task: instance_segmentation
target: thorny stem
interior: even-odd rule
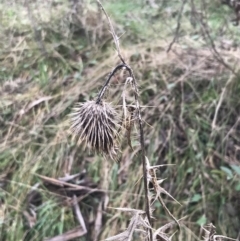
[[[143,124],[142,120],[141,115],[139,100],[139,92],[136,81],[135,77],[131,68],[127,64],[123,63],[116,66],[110,74],[108,78],[99,93],[96,101],[97,105],[101,100],[104,95],[104,94],[111,79],[118,70],[123,69],[125,68],[128,72],[130,77],[132,78],[132,82],[134,87],[134,95],[138,120],[139,129],[140,135],[141,155],[143,171],[144,186],[145,194],[146,206],[145,208],[148,221],[151,227],[152,225],[151,219],[150,202],[148,196],[149,189],[148,186],[148,182],[147,178],[148,172],[146,163],[145,152],[145,144],[143,128]],[[150,240],[151,241],[153,240],[153,236],[151,228],[150,230],[149,228]]]
[[[128,69],[129,73],[133,80],[135,100],[136,104],[136,108],[138,117],[139,130],[140,134],[141,156],[143,169],[144,189],[145,190],[146,208],[146,212],[150,227],[151,226],[152,226],[151,218],[150,203],[148,196],[148,194],[149,190],[147,176],[148,178],[148,172],[146,164],[145,145],[144,135],[143,128],[143,123],[142,121],[140,108],[139,101],[139,92],[134,74],[130,67]],[[152,232],[151,228],[149,231],[150,235],[150,241],[154,240],[153,239]]]
[[[135,77],[131,68],[126,63],[121,53],[119,41],[119,39],[115,32],[114,28],[108,15],[100,1],[101,0],[97,0],[98,3],[100,7],[104,13],[108,21],[110,28],[111,33],[114,41],[118,56],[122,63],[115,67],[113,71],[110,74],[106,82],[99,93],[99,94],[96,101],[97,105],[101,100],[111,79],[116,72],[120,69],[124,68],[128,71],[129,75],[132,79],[132,81],[134,88],[134,95],[139,127],[140,141],[141,149],[141,155],[143,171],[144,187],[145,193],[145,197],[146,205],[145,209],[148,221],[150,226],[152,226],[151,218],[150,201],[148,195],[149,191],[148,182],[148,173],[145,155],[145,145],[143,127],[139,102],[139,92],[136,81]],[[148,240],[153,241],[153,235],[151,227],[149,230],[150,239]]]
[[[104,13],[108,21],[110,29],[110,31],[112,35],[114,41],[114,45],[115,44],[118,55],[118,56],[123,64],[126,64],[123,57],[122,56],[120,49],[119,39],[115,32],[114,28],[111,22],[110,18],[104,8],[100,1],[101,0],[97,0],[98,3],[100,7]]]
[[[119,65],[115,67],[111,73],[110,73],[108,78],[100,91],[97,98],[96,103],[99,104],[104,94],[111,79],[118,70],[122,68],[126,67],[126,64],[119,64]]]

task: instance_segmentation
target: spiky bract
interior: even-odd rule
[[[78,143],[83,143],[90,148],[100,153],[108,154],[113,160],[116,155],[116,144],[118,133],[117,134],[118,124],[118,115],[115,109],[109,103],[102,101],[98,103],[95,101],[88,101],[84,103],[78,103],[71,115],[72,117],[71,121],[72,121],[71,129],[78,140]]]

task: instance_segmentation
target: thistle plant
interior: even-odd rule
[[[107,238],[106,241],[118,240],[123,241],[128,241],[132,240],[134,232],[140,232],[145,240],[152,241],[162,240],[167,241],[171,241],[176,232],[170,235],[167,231],[175,226],[180,229],[180,221],[184,219],[177,220],[167,207],[160,194],[166,195],[180,205],[161,185],[164,180],[158,179],[156,175],[156,169],[164,165],[151,166],[151,165],[145,153],[145,145],[143,127],[143,123],[141,115],[141,110],[139,102],[139,89],[132,68],[127,64],[122,55],[120,50],[119,41],[109,17],[99,0],[96,0],[107,18],[117,53],[121,63],[116,66],[109,75],[106,81],[95,100],[88,101],[84,103],[77,104],[71,115],[71,127],[72,131],[79,143],[83,143],[92,150],[102,154],[106,157],[116,160],[120,147],[119,143],[122,130],[125,129],[128,133],[128,144],[132,150],[130,137],[131,133],[132,122],[137,122],[139,135],[140,149],[140,153],[143,170],[143,177],[145,196],[145,206],[144,210],[129,208],[115,208],[118,210],[131,213],[132,216],[127,228],[123,232],[111,237]],[[112,78],[118,70],[124,70],[129,74],[125,81],[124,89],[122,95],[122,115],[109,103],[104,100],[104,96]],[[161,227],[156,229],[153,228],[153,204],[158,200],[163,208],[173,221],[168,223]],[[224,236],[216,235],[215,226],[210,226],[210,229],[202,227],[205,233],[204,240],[209,241],[220,239],[234,240]],[[134,105],[127,106],[126,101],[126,96],[125,92],[128,91],[128,85],[134,94]],[[126,113],[130,112],[130,120]]]
[[[153,210],[152,206],[155,201],[159,200],[161,204],[166,211],[174,220],[173,225],[171,222],[168,226],[174,226],[176,223],[179,227],[179,223],[166,207],[160,195],[162,193],[173,198],[170,194],[160,187],[162,180],[159,181],[156,177],[155,173],[155,169],[161,166],[151,166],[145,153],[145,145],[143,127],[143,123],[141,115],[141,110],[139,102],[139,91],[135,77],[132,69],[125,61],[121,53],[119,45],[119,39],[116,34],[110,19],[104,8],[99,0],[97,1],[107,18],[118,56],[121,62],[121,63],[116,66],[109,75],[105,83],[101,89],[96,99],[82,103],[77,104],[71,115],[71,127],[72,131],[79,143],[83,143],[92,150],[112,159],[116,159],[117,154],[119,150],[119,138],[120,132],[124,129],[128,132],[128,136],[130,136],[132,122],[136,121],[138,123],[139,139],[141,149],[140,153],[143,170],[143,177],[145,196],[145,210],[141,210],[129,208],[119,209],[118,210],[131,212],[132,216],[128,229],[123,232],[105,240],[131,240],[134,232],[141,231],[145,238],[144,239],[149,241],[158,240],[159,236],[165,240],[171,240],[163,233],[163,229],[158,229],[153,232],[152,219],[152,214]],[[123,69],[128,73],[128,77],[126,79],[122,96],[122,111],[123,115],[121,116],[111,104],[104,101],[104,96],[106,91],[113,76],[121,69]],[[134,94],[134,105],[127,106],[125,93],[128,89],[129,85]],[[131,108],[131,114],[130,123],[129,123],[127,114]],[[132,150],[131,143],[128,137],[128,143]],[[154,188],[150,190],[151,183]]]
[[[125,61],[121,54],[119,44],[119,40],[115,32],[110,19],[104,9],[100,1],[97,1],[105,14],[108,20],[118,55],[122,63],[118,65],[113,69],[99,93],[96,99],[91,101],[88,101],[82,104],[77,104],[71,115],[71,128],[73,133],[78,140],[78,143],[83,143],[92,150],[110,157],[110,158],[115,159],[118,149],[118,141],[119,131],[125,126],[126,128],[127,115],[126,117],[127,108],[124,94],[123,96],[123,116],[120,120],[119,115],[111,105],[111,104],[104,101],[104,95],[112,78],[116,72],[122,69],[126,70],[129,76],[126,80],[125,86],[129,83],[131,84],[131,88],[134,93],[135,105],[131,107],[133,113],[134,111],[135,118],[138,122],[139,138],[141,149],[141,157],[143,169],[143,175],[145,195],[146,205],[144,214],[146,214],[146,219],[144,219],[146,223],[145,228],[148,227],[147,235],[150,241],[153,241],[153,235],[151,227],[151,214],[150,201],[151,197],[149,187],[149,170],[147,170],[147,164],[145,154],[145,150],[143,126],[139,101],[139,92],[134,74],[130,66]],[[129,127],[125,129],[129,131]]]
[[[171,214],[164,204],[160,196],[161,192],[163,192],[168,195],[166,191],[159,186],[160,182],[156,178],[154,170],[160,166],[150,166],[149,162],[145,154],[145,145],[143,127],[143,122],[141,116],[141,111],[139,101],[139,91],[135,77],[132,69],[125,61],[121,53],[119,45],[119,39],[116,34],[110,19],[100,1],[97,1],[107,18],[118,56],[121,62],[121,63],[116,66],[109,75],[106,81],[95,100],[85,102],[76,105],[71,116],[71,127],[72,131],[79,143],[83,143],[92,150],[114,159],[116,158],[119,147],[119,133],[123,129],[127,130],[129,136],[131,133],[131,124],[127,123],[127,113],[129,108],[131,109],[131,115],[130,122],[134,120],[138,123],[139,139],[141,150],[141,159],[143,170],[143,178],[145,194],[145,211],[130,208],[128,209],[121,209],[119,210],[131,212],[133,216],[128,229],[122,233],[116,235],[107,239],[108,240],[131,240],[134,231],[139,229],[140,225],[143,228],[142,232],[147,240],[153,241],[159,236],[158,231],[153,233],[152,222],[152,210],[151,205],[157,200],[161,200],[161,203],[168,213],[174,220],[179,225],[178,221]],[[121,69],[124,69],[128,74],[125,83],[125,87],[122,96],[123,103],[122,108],[122,118],[119,117],[120,115],[111,104],[104,101],[104,95],[113,76]],[[132,92],[133,90],[135,103],[129,107],[127,106],[125,92],[128,86],[130,86]],[[150,183],[152,183],[154,187],[155,196],[154,199],[150,189]],[[131,142],[128,139],[128,143],[132,150]]]

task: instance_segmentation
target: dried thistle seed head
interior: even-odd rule
[[[78,138],[78,143],[83,143],[91,149],[95,150],[95,151],[109,155],[113,160],[117,153],[116,145],[118,133],[118,115],[116,111],[109,103],[101,101],[97,104],[96,101],[88,101],[82,104],[78,104],[74,109],[74,111],[71,115],[71,121],[72,123],[71,128],[76,138]]]

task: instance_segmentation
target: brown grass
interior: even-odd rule
[[[88,229],[87,238],[93,240],[94,233],[101,233],[95,240],[104,239],[125,230],[129,225],[128,217],[117,211],[105,207],[143,207],[143,187],[139,183],[142,173],[138,156],[139,144],[132,138],[133,153],[127,143],[123,143],[123,147],[120,164],[104,161],[99,157],[85,151],[69,138],[69,131],[68,115],[76,102],[83,102],[95,98],[110,69],[118,63],[118,59],[110,45],[109,34],[103,19],[96,18],[96,9],[85,10],[83,15],[79,14],[81,21],[69,13],[69,6],[61,11],[57,11],[56,20],[45,23],[35,14],[37,26],[41,26],[40,33],[48,55],[43,55],[34,36],[31,24],[24,25],[18,20],[24,18],[18,17],[13,21],[11,16],[0,26],[3,30],[0,39],[1,48],[0,125],[0,200],[0,227],[4,240],[41,240],[59,235],[70,231],[79,225],[72,212],[73,196],[76,195]],[[151,41],[129,44],[129,36],[137,36],[128,32],[120,39],[123,43],[122,54],[135,71],[139,84],[142,103],[147,155],[152,164],[177,164],[173,167],[162,167],[157,174],[159,178],[167,178],[163,183],[163,187],[183,205],[176,205],[169,199],[163,195],[164,201],[175,217],[187,217],[182,223],[182,232],[175,235],[176,240],[201,240],[199,232],[201,224],[213,222],[218,233],[226,236],[237,237],[239,226],[239,119],[239,79],[217,61],[201,38],[194,40],[188,32],[176,43],[168,55],[165,51],[173,36],[166,36],[164,40],[157,38]],[[113,105],[121,105],[121,93],[124,88],[125,72],[119,72],[112,83],[105,101],[113,100]],[[221,41],[216,40],[217,49],[226,62],[238,70],[239,62],[239,48],[223,49]],[[171,220],[160,205],[156,205],[154,214],[157,218],[153,227],[161,227]],[[34,185],[43,200],[39,203],[25,200],[32,192]],[[23,217],[24,210],[32,217],[37,213],[33,228],[28,227],[30,220]],[[97,20],[97,25],[85,25],[81,24]],[[22,15],[26,8],[22,6],[16,14]],[[127,27],[119,26],[119,31]],[[73,27],[69,33],[65,30]],[[137,133],[133,127],[133,134]],[[232,27],[227,25],[231,31]]]

